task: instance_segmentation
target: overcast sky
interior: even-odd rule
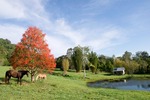
[[[46,35],[46,41],[49,45],[52,54],[56,57],[66,54],[67,48],[72,48],[78,45],[85,46],[89,46],[93,51],[97,52],[98,55],[103,54],[107,56],[111,56],[113,55],[120,56],[126,51],[132,52],[134,54],[138,51],[147,51],[150,55],[150,0],[0,0],[0,38],[5,38],[9,39],[13,43],[17,43],[21,41],[22,35],[29,26],[35,26],[41,29]]]

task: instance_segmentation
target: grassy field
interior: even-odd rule
[[[56,71],[55,70],[54,75],[47,74],[47,80],[37,81],[35,83],[31,83],[30,81],[30,77],[24,76],[23,79],[23,83],[20,87],[20,85],[16,83],[16,79],[14,78],[13,78],[10,80],[11,84],[7,85],[3,83],[5,72],[11,67],[4,67],[0,66],[0,100],[149,100],[150,98],[150,92],[148,91],[138,91],[110,89],[100,88],[93,88],[87,87],[87,82],[102,79],[114,79],[127,77],[127,75],[123,76],[119,76],[111,75],[104,73],[97,74],[95,75],[89,72],[87,74],[88,79],[85,80],[83,77],[83,73],[68,72],[69,76],[70,77],[65,77],[61,76],[62,71]],[[143,75],[146,76],[150,76],[150,75]]]

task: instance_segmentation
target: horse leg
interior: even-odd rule
[[[20,81],[20,78],[18,76],[17,85]]]
[[[8,83],[9,85],[9,81],[11,77],[9,75],[8,77],[8,81],[7,79]]]
[[[22,84],[21,79],[20,77],[20,86]]]
[[[42,78],[40,75],[39,78],[40,82]]]
[[[9,82],[8,81],[8,77],[6,72],[5,77],[5,83]]]
[[[5,83],[7,83],[7,79],[8,80],[6,75],[5,78]]]

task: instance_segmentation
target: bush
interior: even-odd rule
[[[8,60],[6,58],[3,63],[3,66],[10,66],[10,64]]]

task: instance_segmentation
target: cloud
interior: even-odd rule
[[[71,46],[68,42],[69,41],[66,41],[62,38],[56,37],[58,36],[46,35],[46,42],[48,43],[50,50],[51,48],[51,53],[56,55],[55,56],[55,57],[62,56],[60,55],[65,55],[68,48],[72,47]]]
[[[70,43],[71,42],[76,45],[78,45],[80,42],[81,44],[81,42],[84,37],[81,33],[76,31],[63,19],[60,19],[56,20],[56,22],[55,27],[56,25],[55,29],[56,33],[60,34],[58,35],[62,35],[66,38],[63,39],[67,39]]]
[[[111,27],[106,28],[105,26],[100,28],[99,30],[100,24],[99,26],[95,25],[92,21],[88,21],[88,28],[86,22],[82,22],[82,23],[77,25],[79,26],[75,28],[68,20],[63,17],[58,19],[52,19],[50,13],[45,8],[45,2],[47,2],[48,1],[43,2],[42,0],[25,0],[14,2],[10,0],[10,2],[6,0],[2,0],[2,2],[0,5],[7,5],[4,7],[0,6],[3,10],[0,10],[0,17],[1,19],[6,18],[10,19],[12,18],[26,22],[26,23],[22,25],[15,23],[11,23],[7,22],[0,25],[0,38],[6,38],[12,41],[12,43],[16,43],[19,42],[22,37],[23,32],[24,33],[28,26],[36,26],[41,29],[45,34],[46,32],[46,40],[49,45],[50,48],[52,53],[57,57],[66,54],[67,49],[71,47],[71,48],[77,46],[77,45],[94,47],[93,48],[93,50],[99,51],[102,49],[110,47],[116,45],[121,44],[117,42],[122,39],[122,31],[117,28]],[[107,2],[102,0],[100,4],[102,5],[106,5],[110,2],[109,1]],[[94,6],[98,0],[96,1],[94,0],[92,4],[87,6]],[[6,12],[1,12],[5,9],[6,9]]]
[[[22,37],[22,35],[25,31],[26,29],[23,27],[15,25],[9,24],[3,24],[5,25],[0,25],[0,38],[9,39],[11,42],[17,44],[15,43],[19,42]]]
[[[84,45],[88,45],[88,46],[92,47],[93,50],[97,52],[100,52],[100,50],[108,48],[111,48],[112,46],[116,46],[121,44],[125,42],[125,37],[123,37],[123,31],[119,29],[115,28],[109,28],[106,30],[102,30],[104,31],[95,35],[96,36],[92,35],[90,38],[90,36],[86,37],[89,38],[88,41],[84,42]],[[119,41],[121,42],[118,42]]]
[[[94,16],[98,14],[102,14],[103,12],[104,11],[109,8],[112,3],[112,0],[87,0],[90,2],[88,2],[84,5],[83,5],[82,9],[83,7],[83,13],[81,14],[88,16],[86,15],[90,16]]]
[[[11,18],[25,18],[26,14],[25,16],[24,8],[23,8],[21,4],[20,6],[19,0],[16,1],[18,2],[14,2],[14,0],[1,0],[0,3],[0,18],[6,19]]]

